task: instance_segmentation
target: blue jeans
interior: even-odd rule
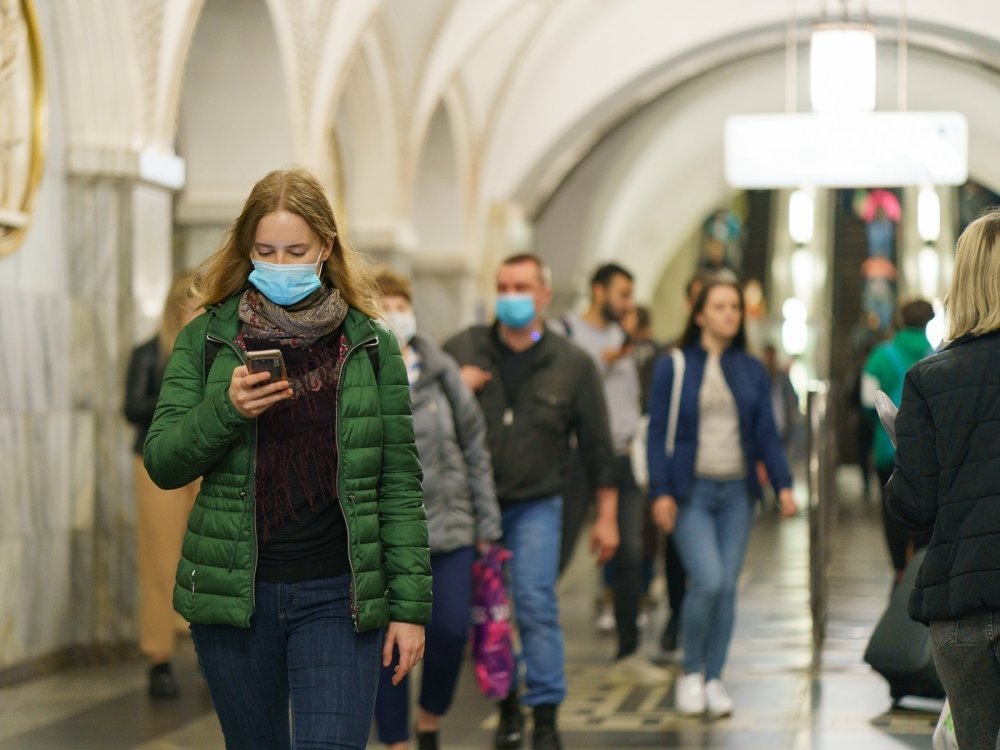
[[[219,625],[192,625],[191,630],[196,650],[220,721],[227,748],[273,750],[316,748],[365,748],[371,724],[380,669],[382,636],[380,630],[355,634],[349,608],[350,576],[287,584],[256,582],[255,611],[248,629]]]
[[[433,602],[431,619],[426,627],[425,657],[423,663],[419,704],[425,711],[440,716],[446,713],[451,704],[461,668],[465,647],[469,636],[472,589],[472,567],[475,555],[474,547],[465,547],[450,552],[431,555]],[[399,685],[393,686],[391,680],[398,658],[397,652],[390,667],[382,669],[375,712],[379,741],[385,744],[405,743],[409,738],[409,677],[404,678]]]
[[[722,481],[696,478],[689,496],[680,500],[676,529],[673,534],[676,547],[688,576],[688,584],[682,608],[681,622],[684,673],[703,672],[706,680],[720,678],[726,658],[735,620],[736,587],[745,556],[754,516],[754,508],[744,480]]]
[[[509,564],[510,592],[514,607],[514,618],[519,632],[522,651],[518,659],[524,669],[526,690],[522,699],[527,706],[559,704],[565,699],[566,689],[564,666],[564,641],[559,619],[556,585],[561,543],[563,497],[557,496],[514,503],[502,508],[503,543],[513,554]]]
[[[934,662],[950,703],[959,747],[963,750],[1000,750],[1000,621],[1000,612],[984,612],[970,615],[954,620],[930,622],[930,632],[934,646]]]

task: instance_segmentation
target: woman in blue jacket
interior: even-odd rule
[[[664,532],[671,533],[690,580],[682,609],[683,672],[675,687],[676,708],[688,716],[706,712],[715,717],[730,715],[734,705],[720,679],[734,625],[736,588],[754,516],[754,499],[760,495],[755,468],[757,461],[763,461],[777,493],[785,517],[796,513],[789,469],[774,422],[768,375],[762,363],[746,352],[743,293],[733,281],[711,281],[698,294],[677,351],[661,357],[656,366],[650,395],[648,455],[653,518]],[[674,378],[680,373],[680,390],[674,395]]]

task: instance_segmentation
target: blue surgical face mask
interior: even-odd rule
[[[505,294],[498,296],[496,303],[496,317],[503,324],[512,329],[523,329],[532,323],[536,317],[536,313],[534,296],[530,294]]]
[[[252,259],[254,269],[249,276],[249,281],[262,293],[275,304],[286,306],[297,303],[321,287],[322,283],[317,272],[317,267],[323,263],[321,259],[318,264],[276,264]]]

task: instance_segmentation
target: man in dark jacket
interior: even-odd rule
[[[462,366],[463,378],[476,394],[484,413],[503,523],[503,542],[513,553],[510,572],[514,606],[526,669],[525,704],[534,709],[533,750],[557,750],[562,747],[556,727],[556,709],[565,697],[564,647],[556,596],[565,473],[571,434],[575,433],[596,494],[597,516],[590,541],[600,563],[612,558],[618,548],[617,493],[614,487],[615,466],[601,382],[589,355],[556,334],[546,332],[542,315],[552,296],[547,269],[536,255],[516,255],[503,262],[497,276],[496,323],[492,326],[475,326],[455,336],[444,347]],[[496,748],[519,748],[522,744],[523,719],[515,690],[500,704],[501,714],[496,739]]]

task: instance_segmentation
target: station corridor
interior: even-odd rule
[[[732,718],[712,722],[680,718],[672,712],[672,688],[629,688],[612,686],[605,680],[615,639],[598,635],[592,626],[596,576],[582,546],[561,586],[562,617],[567,639],[569,696],[559,715],[566,749],[732,748],[742,750],[890,750],[894,748],[930,749],[938,703],[911,699],[892,711],[887,684],[861,661],[867,639],[887,599],[891,578],[876,504],[842,500],[855,494],[841,491],[842,502],[832,538],[827,636],[817,667],[813,667],[808,571],[808,521],[804,515],[783,523],[773,514],[763,514],[755,529],[741,585],[737,629],[725,678],[738,707]],[[146,668],[140,660],[63,672],[0,690],[0,750],[212,750],[223,747],[221,734],[188,639],[184,644],[178,665],[183,694],[179,701],[152,703],[146,698]],[[486,750],[492,747],[493,707],[477,690],[471,669],[466,668],[456,701],[443,727],[443,747],[453,750]],[[644,631],[646,653],[657,659],[656,641],[664,618],[662,596]],[[848,470],[841,470],[840,485],[850,487]]]

